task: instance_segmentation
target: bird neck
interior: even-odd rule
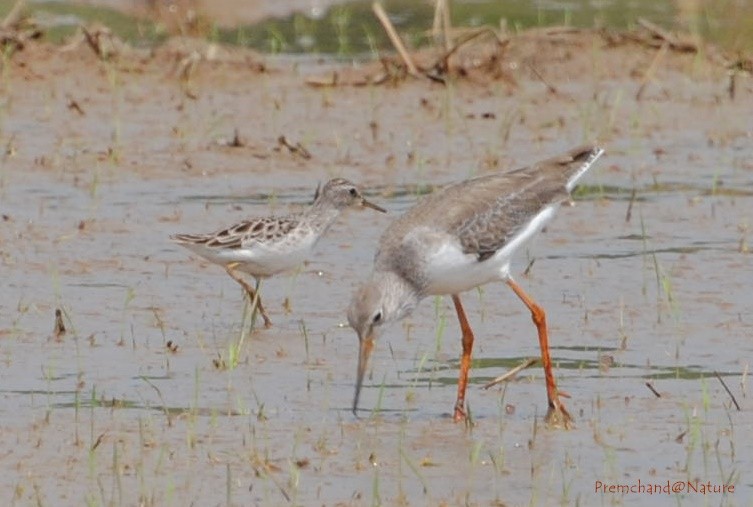
[[[320,234],[324,234],[339,216],[341,211],[334,204],[320,196],[309,209],[304,212],[304,216],[311,226],[313,228],[317,230]]]
[[[394,271],[375,271],[372,276],[382,287],[383,300],[386,312],[392,316],[391,320],[399,320],[411,314],[418,304],[421,297],[416,287],[403,277]]]

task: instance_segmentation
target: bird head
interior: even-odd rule
[[[335,178],[327,182],[321,190],[317,189],[316,200],[325,199],[329,201],[338,209],[344,209],[352,207],[367,207],[383,213],[387,213],[385,209],[367,200],[363,195],[359,187],[350,181],[340,178]]]
[[[348,320],[350,325],[357,333],[359,344],[356,384],[352,410],[356,414],[359,400],[360,392],[370,356],[376,340],[382,331],[389,323],[397,321],[410,314],[417,304],[419,299],[418,293],[412,285],[394,272],[375,272],[370,280],[361,286],[354,294],[348,312]]]

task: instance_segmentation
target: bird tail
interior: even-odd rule
[[[567,192],[571,192],[579,180],[591,167],[604,152],[603,148],[593,145],[586,145],[571,150],[564,156],[571,158],[567,163],[569,175],[566,185]]]

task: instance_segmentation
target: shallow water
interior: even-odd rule
[[[301,86],[301,76],[317,66],[250,77],[246,70],[213,69],[197,77],[198,99],[186,100],[161,68],[121,74],[120,88],[109,88],[107,72],[92,62],[56,54],[11,69],[2,123],[2,145],[7,146],[0,176],[0,260],[5,290],[0,292],[0,458],[8,471],[0,480],[9,502],[19,505],[190,505],[373,505],[752,504],[749,377],[751,351],[750,211],[753,207],[751,152],[750,86],[736,103],[724,100],[719,80],[666,71],[641,103],[631,99],[636,83],[628,79],[562,80],[561,96],[550,97],[540,83],[523,80],[514,95],[497,85],[443,88],[412,81],[395,88],[316,90]],[[426,299],[410,320],[392,327],[379,341],[362,395],[360,420],[351,415],[357,341],[343,314],[354,288],[367,274],[380,232],[425,189],[491,169],[502,170],[538,160],[599,135],[608,149],[576,195],[577,206],[563,208],[547,230],[518,257],[513,273],[548,313],[556,372],[578,426],[570,432],[544,429],[545,391],[541,369],[533,366],[508,385],[482,391],[481,385],[538,352],[535,332],[525,309],[501,283],[463,296],[477,339],[468,397],[474,424],[469,428],[450,422],[459,352],[458,329],[449,300]],[[238,286],[221,271],[167,241],[170,233],[210,231],[250,215],[287,212],[310,203],[316,184],[336,174],[361,182],[391,214],[351,213],[341,219],[300,273],[266,281],[261,290],[276,327],[246,336],[234,366],[232,350],[244,327],[244,304]],[[737,487],[728,495],[603,493],[596,486],[695,480]],[[308,162],[274,147],[281,133],[305,144],[314,155]],[[218,145],[237,125],[248,146],[234,150]],[[63,308],[68,332],[58,340],[53,336],[54,308]],[[80,101],[87,115],[77,115],[66,106],[66,93]],[[720,374],[742,408],[737,411],[714,372]],[[501,136],[512,114],[518,115],[506,143]],[[367,124],[379,124],[376,139]]]
[[[703,196],[703,191],[661,192],[638,190],[634,213],[644,217],[645,241],[637,217],[625,224],[626,203],[620,193],[605,192],[565,210],[528,252],[536,261],[528,277],[518,277],[548,311],[558,376],[579,426],[572,432],[538,430],[531,450],[532,428],[544,409],[543,378],[535,367],[507,387],[482,391],[479,386],[538,352],[534,330],[522,305],[501,285],[464,297],[478,338],[468,398],[476,426],[468,433],[449,421],[455,390],[459,334],[448,301],[425,301],[407,326],[396,325],[379,343],[362,398],[363,409],[379,408],[378,416],[358,422],[350,415],[356,339],[342,322],[352,285],[363,277],[377,236],[389,218],[355,212],[339,223],[307,266],[294,276],[266,281],[262,291],[277,327],[253,333],[242,348],[240,365],[228,372],[216,369],[212,359],[228,357],[228,345],[238,339],[242,313],[241,294],[229,277],[164,240],[172,231],[213,229],[233,218],[268,212],[264,199],[240,199],[227,188],[250,188],[253,179],[235,175],[222,181],[144,183],[127,179],[102,186],[97,200],[58,181],[6,185],[3,207],[14,217],[4,228],[6,287],[1,303],[5,317],[3,387],[5,428],[20,441],[15,452],[21,470],[42,468],[52,452],[83,461],[88,447],[103,433],[102,456],[93,458],[94,478],[114,466],[116,448],[123,482],[136,479],[162,502],[169,503],[168,485],[212,503],[225,495],[192,482],[196,473],[222,479],[228,461],[234,499],[239,503],[285,503],[272,476],[297,503],[368,502],[376,494],[389,504],[404,496],[410,504],[503,501],[507,503],[593,502],[594,480],[621,482],[695,478],[717,481],[736,473],[738,486],[744,486],[751,427],[740,383],[751,353],[748,290],[752,281],[735,223],[751,197]],[[51,339],[53,305],[66,309],[70,331],[59,343]],[[303,205],[311,198],[310,188],[280,187],[280,201]],[[713,372],[719,372],[743,404],[744,412],[735,412]],[[672,297],[658,290],[653,257],[672,288]],[[383,196],[378,199],[394,214],[408,205]],[[622,161],[619,152],[606,158],[595,180],[604,180],[604,166]],[[78,221],[95,214],[93,230],[76,231]],[[43,496],[66,487],[39,480]],[[727,500],[743,506],[751,497],[738,493]],[[639,505],[646,497],[634,494],[618,500]],[[28,480],[6,476],[8,490]],[[657,399],[643,384],[650,380],[663,397]],[[290,297],[293,311],[286,315],[279,304]],[[180,211],[180,221],[153,220]],[[167,339],[180,346],[176,354],[166,350]],[[295,459],[310,463],[298,470]],[[72,445],[78,432],[82,447]],[[679,499],[695,505],[694,496]],[[64,437],[53,444],[51,433]]]

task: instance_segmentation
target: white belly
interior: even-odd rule
[[[446,244],[435,252],[427,259],[426,272],[428,283],[425,292],[429,295],[457,294],[474,288],[492,281],[504,279],[509,269],[509,260],[505,261],[496,255],[480,263],[476,255],[462,253],[459,241]]]
[[[182,245],[215,264],[224,265],[237,263],[236,270],[248,273],[257,277],[268,277],[283,272],[293,270],[306,260],[310,254],[318,238],[314,235],[308,235],[303,238],[296,238],[296,241],[264,245],[257,243],[247,248],[230,249],[212,248],[203,245],[187,244]]]
[[[520,230],[516,236],[493,255],[480,263],[476,254],[464,254],[460,243],[454,236],[446,235],[443,241],[433,242],[435,246],[426,256],[425,270],[428,282],[425,292],[429,295],[457,294],[474,288],[492,281],[503,280],[509,278],[509,268],[512,256],[518,250],[547,224],[555,214],[558,205],[551,205],[545,208]]]

